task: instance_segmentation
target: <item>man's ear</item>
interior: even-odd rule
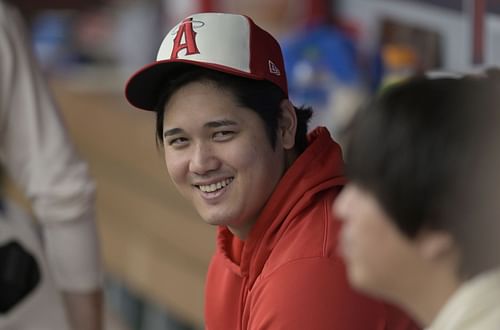
[[[283,147],[289,150],[293,148],[295,144],[295,140],[297,125],[297,116],[293,105],[287,98],[280,103],[281,113],[278,123],[278,134],[281,139]]]
[[[451,234],[445,231],[441,230],[435,230],[425,229],[420,232],[417,236],[415,240],[417,247],[419,252],[423,258],[429,261],[436,261],[443,258],[447,259],[452,258],[456,255],[457,251],[457,247],[453,238]]]

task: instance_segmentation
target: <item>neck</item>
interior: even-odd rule
[[[239,239],[242,240],[246,240],[248,237],[255,222],[256,221],[253,221],[244,226],[239,227],[231,226],[227,226],[227,227],[232,233],[235,236]]]
[[[284,159],[285,159],[284,162],[285,166],[284,171],[285,172],[288,170],[298,157],[300,155],[294,150],[289,150],[285,152]]]

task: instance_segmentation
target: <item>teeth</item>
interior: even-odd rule
[[[217,190],[221,189],[227,186],[233,179],[231,178],[215,183],[213,183],[209,185],[200,185],[198,186],[201,191],[204,192],[208,193],[213,192]]]

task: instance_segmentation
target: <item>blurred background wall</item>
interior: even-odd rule
[[[223,11],[247,14],[278,38],[283,46],[292,102],[314,106],[313,125],[327,125],[335,136],[366,96],[375,93],[386,85],[415,73],[431,69],[467,71],[500,64],[500,6],[498,1],[474,0],[299,0],[163,0],[21,1],[11,1],[22,9],[30,28],[33,46],[52,86],[71,132],[83,156],[87,158],[98,184],[98,218],[106,271],[107,305],[133,330],[177,329],[203,329],[203,279],[214,247],[214,228],[208,227],[174,190],[163,165],[161,153],[154,145],[154,114],[134,110],[124,101],[123,88],[127,77],[141,66],[151,62],[165,33],[182,18],[195,11]]]

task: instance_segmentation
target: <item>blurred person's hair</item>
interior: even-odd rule
[[[164,90],[155,109],[157,115],[156,126],[156,136],[158,144],[163,144],[163,127],[165,107],[172,95],[183,86],[195,81],[212,83],[219,88],[229,92],[234,98],[237,104],[255,111],[265,124],[267,135],[272,147],[275,147],[278,125],[278,121],[281,115],[281,111],[280,103],[288,98],[281,89],[271,82],[264,80],[254,80],[199,67],[185,67],[185,70],[174,79],[170,81],[165,85]],[[308,123],[312,115],[312,109],[308,107],[294,107],[297,118],[297,127],[294,150],[297,154],[301,154],[307,147],[307,139]]]
[[[500,261],[489,257],[497,252],[489,250],[497,242],[482,240],[478,235],[484,231],[491,233],[493,221],[500,221],[488,217],[500,209],[492,200],[486,205],[483,197],[493,189],[484,189],[486,181],[500,178],[492,167],[483,172],[484,164],[490,161],[499,129],[499,102],[500,96],[497,79],[489,76],[457,78],[440,78],[416,77],[388,89],[373,99],[358,112],[346,130],[346,159],[348,176],[356,183],[373,193],[400,230],[408,237],[415,238],[423,229],[442,230],[451,233],[462,253],[462,267],[464,272],[470,275],[481,271]],[[476,254],[480,251],[490,254],[480,262]],[[484,218],[480,221],[475,218],[480,215]],[[484,249],[478,248],[478,244],[484,244]],[[489,209],[476,212],[484,207]],[[497,185],[496,192],[500,192]]]
[[[500,265],[500,205],[500,149],[498,145],[500,141],[500,68],[488,68],[484,73],[483,77],[477,78],[485,80],[486,87],[484,104],[488,107],[483,116],[479,118],[481,127],[477,137],[474,151],[475,161],[465,174],[458,179],[461,189],[457,191],[457,207],[453,209],[450,215],[458,219],[454,229],[455,236],[462,249],[462,267],[470,276]]]

